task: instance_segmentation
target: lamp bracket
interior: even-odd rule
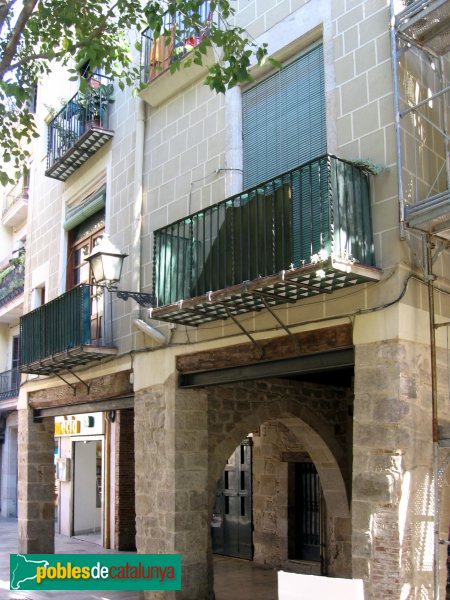
[[[139,305],[146,307],[153,307],[155,304],[155,296],[152,294],[130,291],[116,290],[110,290],[116,292],[117,297],[125,301],[131,298],[135,300]]]

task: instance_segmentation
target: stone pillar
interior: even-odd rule
[[[434,596],[433,589],[433,524],[434,514],[429,357],[429,347],[416,343],[394,340],[356,346],[355,380],[352,519],[353,523],[353,577],[365,579],[365,600],[418,597],[431,600]]]
[[[136,544],[138,553],[181,553],[183,570],[182,590],[177,592],[147,592],[145,597],[154,600],[207,600],[212,598],[212,561],[209,536],[210,513],[207,494],[208,460],[207,401],[203,392],[176,389],[174,376],[164,384],[136,392],[135,400],[136,512]]]
[[[54,418],[45,419],[38,423],[33,421],[33,411],[27,408],[19,409],[18,462],[18,483],[19,553],[54,553],[54,545],[55,511],[54,498],[55,481],[54,464]]]

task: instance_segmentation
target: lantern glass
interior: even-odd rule
[[[104,284],[109,287],[120,281],[124,257],[128,256],[120,252],[110,241],[108,237],[104,235],[88,257],[85,259],[90,263],[92,270],[95,283],[100,284]]]

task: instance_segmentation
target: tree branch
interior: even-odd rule
[[[18,17],[13,29],[9,40],[7,44],[3,55],[0,62],[0,77],[2,77],[9,69],[12,60],[16,53],[22,33],[37,4],[38,0],[24,0],[23,8]]]
[[[18,61],[9,65],[8,67],[3,70],[0,67],[0,77],[2,77],[6,72],[14,70],[29,63],[42,59],[45,60],[50,60],[50,56],[45,53],[37,53],[35,54],[30,54]],[[117,6],[117,2],[112,6],[110,7],[103,17],[102,20],[96,29],[91,32],[87,40],[91,41],[100,36],[105,30],[108,23],[108,19],[114,16],[114,10]],[[89,42],[79,42],[73,44],[68,48],[62,49],[58,52],[52,53],[51,58],[57,60],[68,54],[70,54],[79,49],[87,46]],[[38,0],[33,0],[36,4]]]
[[[12,0],[9,2],[6,0],[0,0],[0,35],[3,28],[12,7],[15,3],[16,0]]]

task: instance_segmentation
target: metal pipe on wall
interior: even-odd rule
[[[104,519],[104,529],[103,544],[105,548],[110,549],[110,450],[111,446],[110,441],[111,430],[110,423],[106,413],[104,413],[105,430],[105,434],[104,438],[105,442],[104,453],[104,507],[103,511]]]
[[[426,241],[426,275],[428,279],[428,295],[429,313],[431,376],[432,416],[432,432],[433,454],[432,460],[433,466],[433,485],[435,509],[434,520],[434,543],[433,562],[434,584],[434,596],[435,600],[439,600],[440,595],[439,584],[439,555],[440,551],[439,520],[440,515],[439,506],[439,442],[438,419],[437,386],[436,340],[435,314],[434,297],[434,277],[432,273],[432,239],[430,234],[427,234]]]

